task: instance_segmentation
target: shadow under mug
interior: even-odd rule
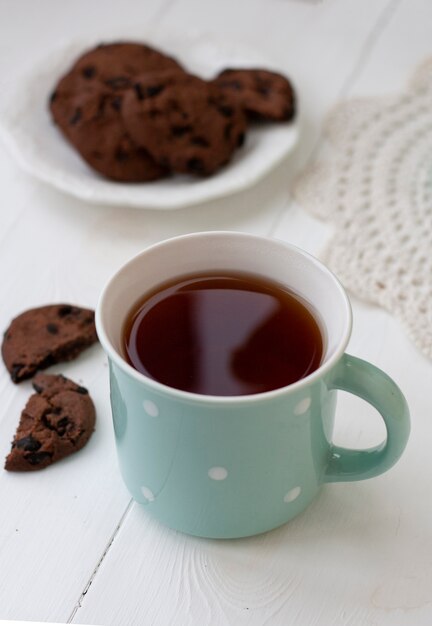
[[[402,392],[389,377],[371,364],[344,353],[351,331],[351,308],[345,291],[333,274],[317,260],[298,248],[281,241],[233,232],[208,232],[181,236],[154,245],[131,260],[112,277],[101,295],[96,314],[97,332],[109,359],[112,413],[120,468],[125,483],[134,499],[146,507],[148,513],[172,528],[194,535],[216,538],[230,538],[254,535],[280,526],[298,514],[314,499],[323,483],[366,479],[385,472],[398,460],[406,445],[409,433],[409,412]],[[325,342],[324,355],[320,367],[308,376],[289,386],[254,395],[229,397],[199,395],[171,388],[139,373],[126,362],[122,350],[123,324],[131,308],[141,296],[158,285],[178,276],[214,270],[241,271],[272,280],[288,287],[312,305],[319,315]],[[368,450],[352,450],[332,445],[337,389],[353,393],[373,405],[381,414],[387,430],[387,440]]]

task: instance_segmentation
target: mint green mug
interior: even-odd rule
[[[145,507],[149,514],[172,528],[194,535],[216,538],[230,538],[254,535],[280,526],[304,510],[317,494],[323,483],[367,479],[385,472],[398,460],[406,445],[409,433],[409,412],[402,392],[389,377],[371,364],[344,353],[351,331],[351,308],[345,291],[333,274],[317,260],[298,248],[281,241],[232,232],[206,232],[173,238],[150,247],[122,267],[107,284],[99,301],[96,317],[98,336],[109,358],[112,412],[120,468],[125,483],[133,497]],[[146,377],[127,364],[122,351],[122,328],[130,309],[140,297],[158,285],[178,276],[216,270],[247,272],[285,285],[304,299],[319,313],[326,348],[320,367],[308,376],[291,385],[261,394],[234,397],[206,396],[177,390]],[[364,450],[343,449],[331,443],[338,389],[351,392],[373,405],[381,414],[387,430],[386,440],[375,447]]]

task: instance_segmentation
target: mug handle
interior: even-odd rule
[[[384,420],[387,432],[386,440],[377,446],[362,450],[357,450],[331,445],[330,450],[330,457],[324,477],[324,482],[356,481],[371,478],[385,472],[396,463],[406,446],[410,430],[410,422],[408,406],[402,392],[392,379],[381,370],[367,362],[345,353],[334,370],[329,385],[329,389],[337,389],[349,392],[367,401],[378,410]]]

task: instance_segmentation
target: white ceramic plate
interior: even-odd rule
[[[173,209],[195,204],[233,193],[253,185],[291,152],[299,139],[299,121],[255,126],[248,130],[244,147],[238,150],[230,164],[212,177],[201,179],[184,176],[174,176],[164,180],[136,184],[112,182],[102,178],[87,166],[63,138],[52,123],[47,106],[47,100],[59,76],[66,71],[73,61],[84,49],[94,46],[96,41],[77,41],[54,51],[36,65],[19,81],[19,87],[4,97],[0,112],[0,133],[11,152],[23,169],[35,177],[63,191],[88,202],[142,208]],[[214,41],[205,36],[192,36],[182,39],[160,34],[144,40],[175,56],[192,72],[208,79],[225,67],[262,66],[272,68],[272,63],[240,45]]]

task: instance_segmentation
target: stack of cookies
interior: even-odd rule
[[[248,123],[255,120],[288,121],[295,115],[295,98],[293,89],[288,79],[277,73],[261,69],[232,69],[223,71],[210,82],[188,73],[174,58],[144,44],[125,42],[99,45],[83,54],[60,80],[50,98],[50,109],[55,122],[66,138],[90,166],[106,178],[124,182],[147,182],[177,173],[205,176],[213,174],[230,161],[235,151],[243,144]]]

